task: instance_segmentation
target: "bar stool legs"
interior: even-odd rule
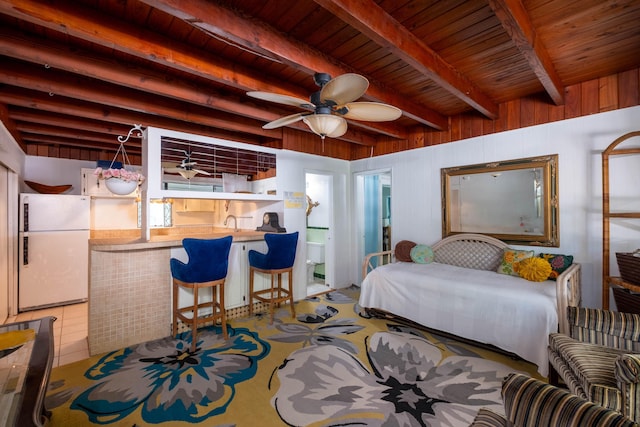
[[[295,318],[295,309],[293,297],[293,268],[291,267],[282,269],[268,270],[250,266],[249,293],[249,314],[253,315],[253,299],[270,304],[269,305],[270,319],[270,323],[273,323],[274,317],[275,306],[280,306],[280,303],[289,301],[292,317]],[[271,279],[270,288],[254,291],[254,276],[256,272],[269,274]],[[288,272],[288,285],[285,289],[282,284],[282,275]],[[277,286],[275,282],[277,276]]]
[[[174,316],[172,332],[175,337],[178,332],[178,320],[190,326],[192,333],[191,351],[194,352],[197,346],[197,330],[199,325],[203,325],[210,322],[214,324],[219,320],[221,325],[224,339],[228,339],[226,316],[224,305],[224,287],[225,279],[215,281],[200,283],[186,283],[174,278],[173,281],[173,310]],[[189,306],[178,308],[178,295],[179,287],[193,290],[194,304]],[[211,288],[212,296],[211,301],[199,303],[199,289]],[[203,316],[197,316],[200,311],[207,308],[211,308],[211,313]],[[183,314],[190,312],[194,313],[190,317]]]

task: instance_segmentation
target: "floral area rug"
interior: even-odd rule
[[[513,370],[535,376],[534,365],[394,321],[360,316],[357,287],[352,287],[296,303],[296,319],[292,319],[288,305],[280,309],[273,324],[269,324],[269,315],[230,320],[228,341],[223,340],[218,327],[202,328],[197,335],[198,349],[190,353],[191,333],[144,343],[53,369],[46,399],[47,408],[52,411],[50,426],[194,426],[220,427],[287,426],[468,426],[481,406],[503,413],[500,391],[502,378]]]

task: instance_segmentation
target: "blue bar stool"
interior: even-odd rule
[[[171,272],[173,277],[173,336],[177,336],[178,328],[178,320],[191,325],[192,335],[191,351],[195,353],[197,341],[197,326],[210,322],[216,323],[220,319],[224,338],[228,339],[224,298],[224,285],[228,268],[228,260],[232,239],[232,235],[217,239],[199,239],[187,238],[183,239],[183,245],[188,255],[189,259],[187,264],[173,257],[170,261]],[[178,308],[178,295],[179,287],[193,290],[194,305]],[[199,289],[211,288],[211,301],[199,302]],[[211,309],[211,313],[199,317],[199,311],[206,308]],[[188,312],[192,313],[191,317],[185,316]]]
[[[270,233],[263,235],[269,249],[266,254],[251,249],[248,254],[250,269],[249,292],[249,314],[253,315],[253,300],[255,299],[269,304],[272,324],[274,319],[274,306],[286,301],[290,302],[292,317],[295,317],[295,312],[293,296],[293,267],[297,248],[298,232],[288,234]],[[257,272],[271,275],[271,287],[263,290],[254,291],[254,275]],[[288,285],[285,289],[282,284],[282,277],[283,273],[288,273]],[[274,282],[276,276],[278,280],[276,286]]]

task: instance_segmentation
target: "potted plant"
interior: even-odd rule
[[[141,174],[137,172],[128,170],[124,168],[112,168],[104,169],[99,167],[95,169],[94,174],[99,179],[104,179],[107,187],[112,193],[119,195],[127,195],[131,193],[144,181],[145,177]]]

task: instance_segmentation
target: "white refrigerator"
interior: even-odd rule
[[[89,251],[88,246],[90,222],[90,197],[77,195],[54,195],[21,193],[20,197],[18,302],[19,312],[86,301],[88,296],[88,269]]]

